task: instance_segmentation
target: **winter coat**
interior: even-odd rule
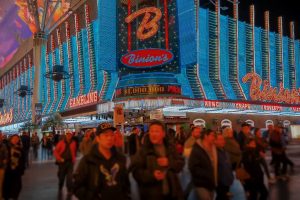
[[[144,144],[138,153],[133,157],[131,166],[130,168],[133,174],[133,176],[137,182],[139,186],[139,190],[141,199],[146,200],[164,200],[163,189],[163,181],[157,180],[154,176],[154,170],[160,170],[161,168],[157,163],[157,158],[160,158],[155,151],[153,144],[150,142],[149,135],[145,136]],[[184,161],[183,157],[178,154],[176,150],[175,145],[165,138],[164,141],[164,145],[166,149],[166,156],[169,162],[169,166],[166,172],[166,177],[168,184],[170,190],[169,193],[172,199],[180,200],[183,199],[183,194],[182,190],[177,174],[182,170],[184,165]]]
[[[233,182],[234,178],[231,167],[231,164],[228,153],[223,149],[219,149],[218,147],[217,151],[218,157],[218,185],[223,186],[231,186]]]
[[[245,170],[249,173],[250,177],[249,181],[253,183],[263,182],[264,174],[261,168],[261,158],[257,150],[256,149],[246,148],[242,156],[242,163],[244,166]]]
[[[55,157],[57,161],[59,161],[63,158],[61,157],[65,150],[66,146],[66,141],[64,140],[60,140],[58,144],[56,146],[53,152]],[[72,163],[75,163],[76,159],[76,144],[73,140],[70,144],[70,148],[72,157]]]
[[[0,142],[0,169],[4,169],[6,166],[6,164],[8,157],[8,153],[6,144],[3,144],[3,142]],[[6,162],[4,162],[5,160]]]
[[[188,166],[191,173],[192,181],[195,187],[202,187],[207,189],[211,191],[215,189],[216,188],[216,184],[214,172],[214,168],[211,161],[210,157],[200,144],[198,142],[194,144],[194,145],[189,159]]]
[[[232,164],[238,164],[241,160],[242,153],[238,142],[234,139],[236,138],[225,138],[225,142],[226,141],[224,149],[229,153],[230,160]]]
[[[111,158],[107,160],[103,155],[99,153],[98,144],[95,144],[87,155],[82,158],[75,172],[74,177],[74,193],[76,197],[80,200],[130,200],[130,184],[126,167],[126,157],[113,149]]]
[[[9,198],[17,199],[21,191],[22,187],[22,177],[24,173],[25,169],[25,155],[23,150],[21,147],[21,145],[17,145],[13,146],[9,145],[8,148],[8,159],[7,166],[5,171],[5,175],[3,187],[3,197],[6,199],[11,199]]]

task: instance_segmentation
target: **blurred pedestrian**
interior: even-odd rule
[[[24,173],[25,169],[25,155],[21,145],[20,137],[17,135],[12,135],[9,141],[8,149],[8,153],[7,166],[5,172],[4,184],[3,191],[3,195],[4,199],[18,199],[20,193],[22,188],[22,177]]]
[[[197,141],[194,145],[189,159],[189,164],[188,162],[190,172],[192,176],[192,183],[194,184],[198,198],[200,200],[214,200],[214,192],[216,188],[218,179],[217,174],[217,152],[216,148],[214,144],[215,140],[215,133],[211,129],[207,129],[202,132],[200,138],[202,140]]]
[[[2,131],[0,131],[0,200],[2,200],[3,196],[3,184],[5,172],[6,167],[8,159],[8,154],[7,145],[3,143],[3,139],[4,137]]]
[[[24,131],[22,134],[21,139],[22,146],[25,157],[25,166],[28,167],[29,167],[29,155],[30,145],[31,147],[30,142],[30,138],[29,133],[28,133]]]
[[[38,155],[38,151],[39,145],[40,143],[39,138],[36,132],[32,135],[31,140],[31,145],[33,149],[34,160],[35,159],[37,159]]]
[[[92,147],[93,143],[92,138],[91,140],[92,129],[88,129],[87,131],[86,129],[82,142],[80,144],[79,148],[81,153],[83,154],[81,155],[87,155]]]
[[[158,121],[153,121],[149,127],[149,134],[145,136],[144,143],[142,147],[133,158],[131,166],[133,176],[137,182],[139,187],[140,198],[144,200],[180,200],[184,198],[181,186],[178,178],[178,174],[182,169],[184,165],[184,161],[182,157],[177,153],[175,146],[171,142],[166,136],[164,124]]]
[[[65,139],[59,141],[54,150],[54,155],[56,159],[56,163],[58,166],[58,175],[57,173],[59,180],[59,193],[61,193],[66,177],[66,184],[68,192],[68,196],[72,196],[72,181],[73,167],[76,160],[76,145],[74,141],[72,141],[72,134],[69,130],[66,133]]]

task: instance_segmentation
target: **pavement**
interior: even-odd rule
[[[63,191],[63,196],[59,198],[58,192],[58,188],[57,167],[54,163],[53,158],[45,158],[35,161],[31,161],[29,168],[25,171],[25,175],[23,177],[23,187],[20,195],[19,200],[62,200],[67,199],[66,190]],[[299,200],[300,182],[300,142],[292,142],[288,147],[287,153],[290,159],[295,163],[294,172],[290,172],[290,176],[289,180],[285,181],[279,180],[274,184],[269,186],[269,200]],[[136,184],[130,176],[131,182],[132,192],[132,196],[133,200],[139,200],[137,192],[137,188]],[[237,191],[241,189],[239,184],[236,181],[235,184],[231,189]],[[180,178],[186,181],[187,177],[183,172]],[[243,200],[244,198],[235,196],[234,200]],[[192,194],[188,200],[193,200],[195,199]],[[270,155],[267,155],[268,164],[270,159]],[[78,200],[74,197],[70,197],[72,198],[68,200]],[[41,158],[41,151],[38,157]],[[270,166],[271,174],[273,171]],[[80,157],[77,160],[79,161]]]

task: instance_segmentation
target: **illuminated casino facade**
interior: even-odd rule
[[[55,112],[61,112],[63,116],[70,116],[80,113],[97,113],[101,113],[109,110],[106,106],[109,102],[124,103],[128,108],[141,106],[147,104],[146,110],[162,107],[175,107],[171,110],[200,113],[212,113],[269,114],[273,116],[300,116],[300,41],[295,39],[293,22],[290,23],[289,37],[283,36],[282,18],[278,17],[278,33],[270,32],[269,13],[265,12],[265,27],[255,27],[255,9],[252,5],[249,10],[250,23],[238,21],[238,4],[233,3],[233,17],[220,15],[220,6],[216,0],[215,11],[201,8],[195,0],[160,0],[156,1],[144,0],[86,0],[78,4],[46,34],[45,42],[41,46],[40,66],[35,66],[34,42],[30,42],[31,47],[16,59],[1,72],[0,93],[3,104],[0,110],[0,126],[24,122],[32,119],[33,95],[37,100],[33,104],[41,103],[43,117]],[[62,65],[71,78],[57,81],[44,77],[58,65]],[[33,94],[22,97],[16,92],[22,85],[33,90]],[[35,70],[39,67],[38,79]],[[34,84],[37,79],[38,85]]]

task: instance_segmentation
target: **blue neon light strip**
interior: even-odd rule
[[[276,74],[276,52],[275,37],[275,33],[271,32],[270,33],[270,63],[270,83],[272,87],[277,87]]]
[[[284,88],[288,88],[290,87],[290,83],[289,78],[290,78],[289,65],[289,54],[288,49],[289,51],[288,39],[287,37],[283,37],[283,45],[282,43],[283,47],[283,74],[284,84]]]
[[[258,27],[255,27],[255,73],[259,74],[260,77],[262,77],[262,45],[261,40],[262,42],[262,29]]]

